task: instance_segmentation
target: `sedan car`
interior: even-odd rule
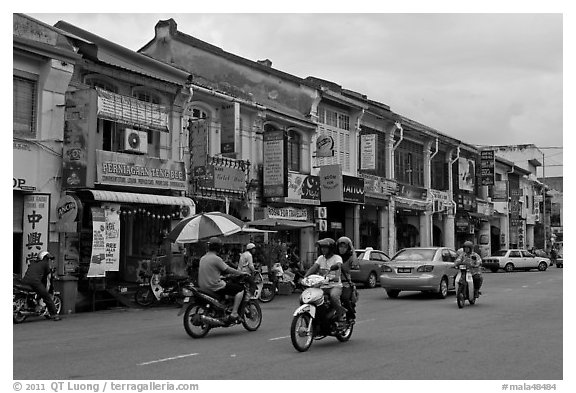
[[[358,263],[356,266],[352,266],[351,271],[351,278],[353,282],[362,283],[369,288],[373,288],[377,286],[379,276],[383,271],[384,263],[391,261],[387,254],[382,251],[376,250],[368,246],[366,249],[355,250]]]
[[[525,250],[517,249],[508,249],[506,250],[501,250],[489,257],[485,257],[482,261],[482,266],[490,270],[495,273],[500,269],[503,269],[507,272],[511,272],[515,270],[524,270],[537,269],[540,271],[545,271],[550,266],[551,262],[549,258],[537,256]]]
[[[402,249],[384,266],[384,270],[380,277],[380,285],[385,290],[389,297],[395,298],[399,295],[400,291],[420,291],[434,293],[443,300],[447,295],[449,291],[454,289],[454,279],[458,271],[454,267],[454,263],[458,254],[453,249],[445,247],[415,247]]]

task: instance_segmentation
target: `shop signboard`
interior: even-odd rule
[[[396,193],[397,186],[395,181],[391,180],[381,177],[373,175],[365,174],[359,174],[364,180],[365,197],[368,197],[378,199],[388,199],[390,195],[392,195]]]
[[[459,190],[468,191],[473,192],[475,183],[475,161],[471,159],[460,157],[458,163],[458,182]]]
[[[92,247],[90,263],[87,277],[105,277],[106,267],[105,263],[106,257],[106,227],[105,210],[100,207],[92,207]]]
[[[37,159],[38,151],[36,151],[30,143],[22,141],[13,141],[13,190],[29,191],[33,191],[37,189]]]
[[[123,186],[178,190],[183,191],[187,189],[185,167],[183,162],[162,159],[146,156],[127,154],[98,150],[96,150],[97,168],[97,183],[116,186]]]
[[[308,221],[308,209],[304,208],[286,207],[279,208],[273,207],[267,207],[266,212],[267,218],[276,219],[281,219],[299,221]]]
[[[343,192],[343,201],[351,203],[364,204],[365,200],[364,179],[362,178],[344,175],[342,176]]]
[[[339,202],[343,201],[343,179],[341,165],[339,164],[334,164],[332,165],[327,165],[321,166],[319,172],[321,191],[321,201],[324,202],[339,201]]]
[[[230,103],[221,107],[221,153],[225,155],[225,154],[235,153],[235,137],[239,128],[240,116],[239,103]]]
[[[285,198],[270,198],[270,202],[277,202],[307,205],[320,205],[320,180],[319,176],[309,175],[290,172],[288,174],[288,196]]]
[[[105,223],[106,227],[105,234],[105,267],[106,271],[119,271],[120,232],[121,234],[120,225],[120,204],[114,204],[105,206]]]
[[[91,129],[95,127],[96,121],[96,117],[93,111],[88,110],[91,106],[93,96],[96,96],[96,92],[90,88],[66,93],[66,102],[63,147],[63,160],[62,183],[63,189],[83,188],[89,186],[87,177],[88,155],[88,142],[90,138]]]
[[[246,192],[246,174],[242,169],[233,167],[216,164],[206,166],[206,172],[199,183],[201,187],[217,189],[220,190]]]
[[[288,193],[288,184],[287,180],[288,174],[286,150],[287,150],[287,138],[283,131],[276,130],[272,131],[268,131],[263,134],[263,197],[286,197]]]
[[[492,199],[493,202],[508,202],[508,189],[507,187],[508,185],[506,181],[495,181],[495,182],[492,188],[493,192]]]
[[[36,260],[40,251],[48,249],[49,225],[50,219],[49,215],[50,209],[50,194],[31,194],[23,196],[23,232],[22,273],[25,273],[30,263]]]
[[[397,188],[396,192],[398,196],[410,199],[427,201],[427,190],[423,188],[418,187],[401,183],[397,183]]]
[[[376,170],[376,160],[377,134],[365,134],[360,136],[360,170]]]
[[[330,157],[334,156],[334,152],[335,144],[334,140],[331,135],[323,134],[317,136],[316,143],[316,158],[326,157]]]
[[[456,198],[457,208],[460,210],[475,212],[477,211],[477,201],[475,196],[467,194],[459,193],[457,195],[456,193]]]
[[[80,206],[80,201],[72,195],[64,195],[59,201],[56,206],[56,212],[58,220],[56,223],[56,230],[59,232],[76,232],[79,212]]]
[[[207,120],[203,119],[195,119],[190,120],[189,135],[190,164],[193,176],[201,176],[205,175],[208,152],[208,141]]]
[[[490,185],[494,185],[495,179],[495,150],[482,150],[481,153],[481,184],[484,186]]]

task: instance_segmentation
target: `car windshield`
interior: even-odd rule
[[[364,257],[365,252],[363,251],[356,251],[356,255],[357,259],[363,259]]]
[[[499,251],[492,255],[495,256],[505,256],[507,252],[507,250],[501,250]]]
[[[404,249],[399,252],[391,259],[395,261],[410,260],[416,261],[425,260],[433,260],[436,250],[432,249]]]

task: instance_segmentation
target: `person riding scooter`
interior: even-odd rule
[[[29,265],[23,278],[22,283],[30,286],[42,299],[46,305],[51,319],[55,321],[61,320],[61,318],[58,314],[52,297],[46,287],[47,277],[51,270],[50,261],[55,258],[46,250],[39,252],[37,260]]]
[[[463,246],[462,251],[458,255],[455,262],[455,267],[458,268],[458,266],[462,264],[467,265],[472,275],[474,286],[474,297],[478,298],[481,293],[480,290],[483,280],[481,269],[481,265],[482,261],[480,256],[475,252],[473,250],[473,243],[470,241],[466,241]]]

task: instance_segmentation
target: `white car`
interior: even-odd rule
[[[483,258],[482,262],[482,266],[495,273],[500,269],[510,272],[517,270],[526,270],[537,269],[540,271],[545,271],[550,266],[551,262],[549,258],[536,256],[526,250],[518,249],[510,249],[506,250],[501,250],[491,256]]]

